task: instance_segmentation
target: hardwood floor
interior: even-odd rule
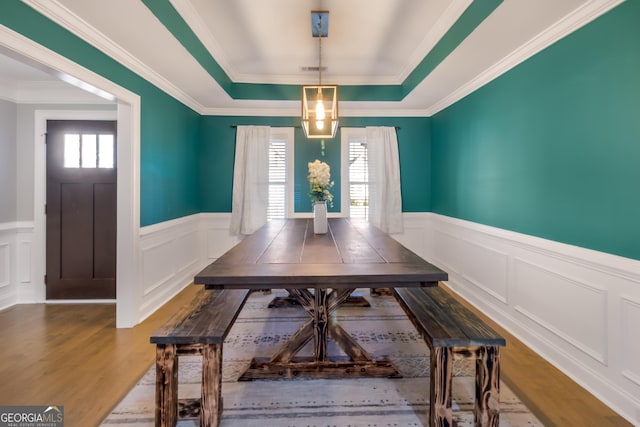
[[[0,405],[64,405],[66,427],[82,427],[97,426],[133,386],[152,364],[155,356],[155,349],[149,342],[149,336],[159,325],[183,304],[192,298],[197,288],[189,285],[184,291],[138,326],[130,329],[115,329],[115,305],[96,305],[44,304],[15,306],[0,312],[0,379]],[[507,338],[507,347],[502,350],[502,378],[547,426],[632,426],[628,422],[612,411],[493,322],[487,321]]]

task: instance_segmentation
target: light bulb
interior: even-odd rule
[[[325,111],[322,99],[318,99],[315,107],[316,119],[320,121],[325,119]]]
[[[316,123],[316,128],[319,130],[323,130],[324,126],[324,121],[320,120],[317,120]]]

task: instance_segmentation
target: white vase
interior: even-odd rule
[[[327,222],[327,205],[326,201],[317,201],[313,203],[314,234],[326,234],[328,229]]]

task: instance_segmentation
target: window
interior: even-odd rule
[[[269,153],[269,194],[268,211],[267,215],[268,219],[285,218],[286,192],[286,141],[272,138],[270,142]]]
[[[64,134],[64,168],[114,168],[114,136],[111,134]]]
[[[366,140],[349,140],[349,179],[350,217],[368,219],[368,166],[367,145]]]
[[[268,220],[285,218],[291,216],[289,209],[291,205],[290,195],[291,193],[293,168],[289,166],[293,158],[293,128],[272,128],[269,149],[269,187],[267,216]]]
[[[342,175],[348,177],[348,180],[343,180],[342,187],[343,200],[342,201],[343,205],[348,207],[347,215],[353,218],[368,219],[369,196],[368,169],[368,154],[366,136],[366,132],[364,128],[342,128],[342,157],[348,161],[343,162]],[[348,197],[347,201],[344,197]]]

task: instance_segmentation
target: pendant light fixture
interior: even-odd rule
[[[319,81],[318,85],[304,85],[302,88],[302,127],[306,137],[318,139],[327,138],[334,138],[338,127],[338,90],[337,85],[322,85],[322,38],[328,36],[328,11],[311,11],[312,36],[318,38],[319,46],[319,62],[318,60]]]

